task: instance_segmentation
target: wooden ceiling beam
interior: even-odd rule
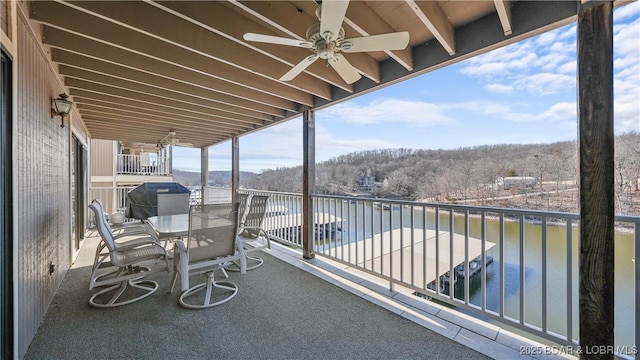
[[[164,44],[160,41],[124,28],[100,22],[104,26],[98,27],[93,24],[82,25],[74,19],[62,20],[58,17],[40,15],[43,11],[39,11],[35,19],[47,25],[44,31],[44,42],[48,45],[69,50],[83,54],[92,50],[91,48],[79,48],[74,42],[79,37],[93,40],[107,46],[108,51],[115,49],[125,50],[125,54],[141,54],[144,58],[157,60],[189,70],[197,72],[205,76],[209,76],[253,89],[305,105],[310,105],[312,100],[312,94],[292,87],[276,80],[270,79],[262,75],[252,73],[196,53],[185,50],[169,44]],[[50,31],[53,26],[63,31]],[[43,1],[36,4],[49,4],[49,1]],[[61,17],[67,19],[67,14]]]
[[[328,84],[305,73],[288,82],[279,82],[278,78],[290,68],[282,62],[254,51],[234,41],[161,9],[149,3],[140,1],[126,1],[114,6],[108,2],[98,1],[77,1],[61,3],[71,10],[66,11],[68,21],[83,27],[83,21],[91,22],[91,29],[88,33],[89,36],[100,36],[106,41],[158,57],[166,57],[178,62],[183,58],[186,51],[207,59],[213,60],[222,64],[255,74],[302,91],[308,92],[316,96],[330,99],[330,90]],[[165,55],[163,47],[170,53]]]
[[[284,110],[277,107],[231,95],[223,92],[219,92],[214,89],[185,82],[166,77],[113,63],[99,60],[59,49],[52,49],[52,60],[58,63],[61,70],[65,67],[71,67],[109,76],[124,79],[165,89],[169,89],[178,92],[208,99],[219,103],[228,109],[236,108],[239,113],[244,113],[243,110],[251,111],[245,115],[255,112],[267,114],[277,118],[282,118],[285,114]]]
[[[131,132],[123,132],[119,126],[103,125],[98,121],[89,118],[88,121],[95,130],[91,133],[92,138],[97,139],[130,142],[135,142],[149,144],[156,144],[167,133],[155,132],[149,132],[143,128],[133,127]],[[178,137],[181,141],[181,142],[193,144],[195,148],[199,148],[209,146],[219,142],[225,141],[228,137],[226,136],[212,136],[209,138],[200,140],[188,141],[182,137]]]
[[[298,108],[294,102],[219,79],[202,75],[202,74],[163,62],[151,59],[119,49],[111,49],[106,45],[52,28],[45,27],[46,37],[52,33],[57,40],[52,40],[52,46],[60,46],[60,42],[68,41],[69,44],[73,44],[71,49],[53,48],[51,57],[52,61],[85,69],[92,69],[108,67],[115,67],[128,69],[197,87],[218,93],[226,97],[229,101],[233,101],[239,105],[249,105],[253,102],[257,105],[256,109],[273,108],[285,111],[293,111]],[[67,38],[60,41],[59,37]]]
[[[215,33],[248,48],[279,61],[290,67],[294,66],[303,59],[311,55],[311,50],[290,46],[281,46],[256,42],[248,42],[243,39],[244,34],[249,32],[275,36],[279,36],[279,34],[243,16],[238,16],[238,13],[219,2],[213,1],[197,1],[193,2],[177,1],[167,1],[148,3],[207,30]],[[332,69],[319,62],[314,62],[305,72],[325,82],[349,92],[353,92],[353,86],[347,83]]]
[[[174,117],[166,117],[145,113],[129,111],[125,109],[114,107],[109,108],[88,103],[76,105],[79,112],[84,115],[89,114],[96,116],[102,116],[115,119],[119,119],[131,121],[134,123],[139,122],[143,122],[150,125],[161,124],[167,124],[174,127],[180,126],[192,129],[197,134],[207,133],[216,134],[222,134],[232,132],[241,132],[248,129],[234,126],[220,126],[218,123],[204,120],[200,121],[194,121],[187,119],[181,119]]]
[[[97,83],[138,92],[144,94],[155,96],[173,101],[173,100],[183,102],[187,104],[205,106],[213,110],[226,114],[231,118],[241,120],[248,118],[252,118],[261,121],[273,121],[272,116],[253,111],[238,108],[212,101],[206,98],[196,97],[173,91],[169,89],[151,86],[144,83],[133,82],[125,79],[116,77],[112,75],[105,75],[64,65],[59,65],[59,72],[67,78],[73,78],[89,82]]]
[[[89,92],[87,97],[77,95],[77,89],[71,92],[76,93],[74,100],[75,106],[79,109],[89,109],[98,112],[119,115],[130,116],[140,118],[146,118],[166,120],[183,123],[197,125],[201,124],[212,125],[214,124],[222,130],[231,130],[246,131],[253,130],[260,126],[240,126],[226,123],[218,119],[203,116],[201,117],[185,116],[181,114],[164,112],[132,105],[115,102],[97,98],[101,95],[99,94],[93,95]]]
[[[511,11],[511,6],[510,0],[494,0],[495,7],[501,23],[505,36],[508,36],[512,34]]]
[[[436,1],[423,1],[405,0],[406,2],[418,17],[431,32],[448,54],[452,56],[456,53],[454,34],[454,29],[451,23]]]
[[[137,109],[141,112],[162,116],[170,117],[176,120],[192,122],[194,123],[205,122],[217,123],[221,128],[244,129],[254,129],[260,126],[259,124],[253,124],[239,123],[206,114],[196,113],[183,110],[162,105],[153,104],[132,99],[105,94],[82,89],[70,88],[70,94],[73,98],[74,102],[81,103],[98,104],[94,101],[100,101],[114,107],[125,107]]]
[[[131,127],[134,128],[145,129],[150,133],[160,133],[165,135],[171,130],[177,131],[182,139],[188,139],[188,142],[197,141],[209,138],[212,136],[223,136],[236,135],[239,133],[230,130],[224,131],[208,131],[205,126],[198,127],[194,126],[177,125],[170,122],[157,121],[153,121],[146,119],[132,120],[121,117],[112,117],[107,114],[95,113],[88,111],[84,111],[83,116],[87,120],[88,124],[96,125],[113,127],[122,129]],[[155,140],[159,141],[163,136]]]
[[[153,95],[141,93],[123,88],[118,88],[100,83],[96,83],[70,77],[66,77],[64,81],[66,86],[70,88],[86,90],[107,95],[111,95],[119,98],[135,100],[152,105],[155,107],[163,107],[169,111],[178,111],[191,113],[195,116],[200,116],[202,115],[216,117],[229,123],[240,125],[264,125],[263,121],[249,117],[231,114],[199,105],[180,102],[169,98],[163,98]]]
[[[357,1],[350,2],[344,22],[346,24],[352,28],[361,36],[365,36],[383,34],[395,32],[379,15],[364,2]],[[406,49],[393,51],[384,51],[384,53],[398,62],[402,66],[409,71],[413,70],[413,63],[411,51],[411,47],[407,45]]]

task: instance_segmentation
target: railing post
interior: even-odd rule
[[[239,138],[235,135],[231,140],[232,150],[231,154],[232,156],[231,179],[231,201],[234,202],[236,201],[237,195],[236,193],[239,188]]]
[[[640,222],[636,222],[634,225],[634,270],[635,268],[634,275],[635,297],[634,302],[635,300],[635,341],[636,351],[640,346]],[[635,358],[638,358],[637,354]]]
[[[614,241],[614,143],[613,120],[613,17],[612,2],[608,1],[587,8],[581,7],[578,12],[577,35],[577,63],[579,138],[580,202],[579,288],[579,302],[580,344],[583,349],[599,348],[613,349],[614,341]],[[614,353],[608,350],[594,354],[582,353],[581,358],[613,359]]]
[[[208,147],[202,147],[201,150],[201,204],[205,204],[207,194],[205,191],[208,185],[209,180],[208,157]]]
[[[315,190],[315,118],[314,111],[310,109],[306,109],[303,113],[303,207],[302,211],[303,217],[303,237],[302,241],[303,249],[303,257],[306,259],[314,258],[313,245],[315,234],[314,228],[313,205],[313,201],[312,196]]]

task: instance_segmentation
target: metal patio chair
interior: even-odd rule
[[[153,271],[147,266],[143,266],[143,262],[164,260],[165,266],[154,271],[163,270],[170,271],[166,251],[155,238],[150,236],[138,237],[124,243],[116,242],[110,227],[102,213],[101,207],[94,202],[88,206],[94,212],[96,220],[96,228],[102,239],[98,247],[108,249],[106,256],[100,256],[101,250],[96,253],[99,257],[93,267],[89,285],[90,290],[97,287],[106,287],[90,297],[89,302],[91,306],[102,308],[113,307],[129,304],[142,299],[154,293],[159,285],[154,281],[143,279]],[[107,301],[100,301],[104,297],[108,297]],[[137,289],[126,292],[130,288]]]
[[[241,271],[241,273],[258,268],[264,263],[263,259],[257,256],[250,256],[247,254],[266,248],[270,248],[270,237],[267,232],[263,229],[262,225],[267,212],[267,207],[269,196],[253,194],[240,194],[238,198],[240,206],[239,225],[239,237],[245,256],[241,259],[226,267],[228,271]],[[259,238],[264,238],[267,243],[260,245],[255,245],[255,241],[252,245],[247,244],[254,241]]]
[[[161,193],[157,193],[157,216],[167,215],[184,214],[189,214],[190,200],[190,193],[169,193],[165,194]]]
[[[227,264],[244,256],[241,245],[238,241],[237,233],[238,229],[238,203],[229,203],[227,204],[216,204],[192,205],[189,214],[189,230],[186,242],[182,240],[175,241],[174,256],[174,277],[172,282],[171,291],[172,293],[178,276],[180,276],[182,294],[179,301],[182,306],[191,309],[199,309],[208,308],[225,303],[235,296],[238,290],[237,285],[229,281],[216,281],[215,276],[215,271],[224,268]],[[190,275],[204,275],[207,280],[203,283],[191,286]],[[201,298],[193,295],[203,293]]]
[[[138,222],[131,224],[126,224],[122,226],[115,232],[107,222],[107,227],[112,234],[115,242],[122,245],[137,241],[140,237],[142,242],[147,241],[147,237],[150,236],[154,237],[152,229],[150,229],[148,224]],[[104,262],[109,256],[109,252],[103,239],[96,248],[96,252],[94,258],[93,271],[95,271],[100,262]],[[104,207],[101,201],[96,198],[91,202],[98,207],[98,212],[104,215]]]

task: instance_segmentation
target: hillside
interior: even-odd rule
[[[577,144],[573,142],[555,142],[557,143],[520,145],[509,144],[469,147],[452,150],[388,149],[362,151],[344,155],[316,164],[316,193],[339,195],[361,193],[368,196],[513,208],[522,208],[569,212],[578,212],[577,184],[578,178]],[[616,162],[614,166],[616,182],[616,214],[640,214],[640,133],[632,132],[616,137]],[[263,190],[302,193],[302,166],[268,170],[259,174],[240,172],[240,186]],[[496,187],[495,182],[499,177],[533,176],[537,183],[531,187],[518,186],[506,190]],[[176,171],[173,178],[186,185],[200,185],[199,173]],[[210,179],[215,185],[230,186],[230,171],[210,171]],[[364,176],[371,181],[371,186],[363,187],[356,182]]]

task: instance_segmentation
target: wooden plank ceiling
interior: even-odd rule
[[[344,55],[363,77],[349,85],[324,61],[318,60],[291,81],[279,81],[280,77],[312,53],[305,48],[246,41],[242,36],[248,32],[289,38],[304,41],[308,27],[317,22],[315,1],[148,1],[34,1],[29,3],[29,18],[42,27],[43,43],[50,48],[51,59],[57,66],[70,96],[93,138],[155,144],[173,129],[180,142],[200,147],[212,145],[297,116],[307,107],[318,109],[380,87],[403,80],[562,25],[574,20],[579,3],[570,1],[519,2],[501,1],[350,1],[343,24],[345,39],[401,31],[409,32],[409,45],[403,50],[350,53]]]

